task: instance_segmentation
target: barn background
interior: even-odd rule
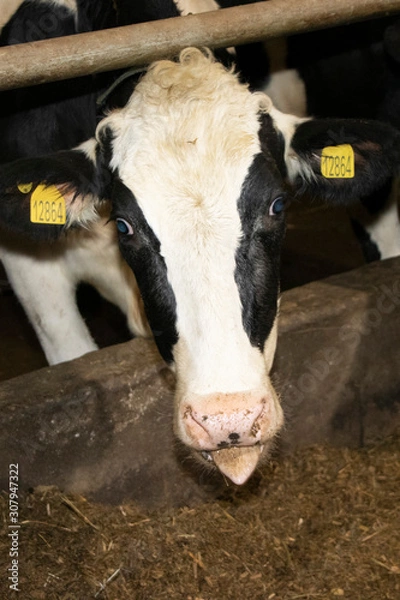
[[[195,473],[171,438],[169,408],[173,385],[149,342],[129,342],[122,315],[87,288],[80,290],[81,307],[103,351],[48,369],[40,347],[3,274],[0,289],[0,374],[2,485],[7,490],[9,463],[20,464],[19,522],[21,526],[19,586],[21,599],[182,599],[187,600],[336,598],[375,600],[400,598],[399,429],[399,363],[400,299],[392,297],[393,311],[371,321],[384,285],[398,291],[400,279],[400,258],[366,267],[343,208],[331,209],[306,200],[291,207],[282,261],[283,319],[275,376],[285,396],[288,424],[271,461],[260,469],[242,490],[204,472]],[[1,497],[3,536],[0,546],[1,588],[8,592],[9,548],[9,498],[6,492]],[[358,335],[355,345],[339,344],[337,334],[349,321]],[[333,357],[327,373],[318,370],[328,349]],[[159,443],[154,450],[139,431],[150,432]],[[359,2],[360,9],[379,10],[383,3]],[[332,14],[343,14],[352,4],[339,2]],[[302,15],[311,7],[324,4],[320,1],[301,3]],[[308,342],[298,337],[305,330]],[[387,0],[386,9],[397,3]]]

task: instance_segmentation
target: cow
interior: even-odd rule
[[[103,206],[111,202],[111,218],[116,224],[121,253],[136,279],[150,328],[162,357],[176,372],[174,426],[177,437],[207,464],[213,465],[235,483],[243,484],[269,450],[283,422],[282,408],[269,376],[276,348],[279,293],[279,258],[285,230],[285,210],[293,194],[308,192],[332,203],[347,202],[349,198],[370,194],[391,176],[400,159],[400,133],[385,123],[363,120],[301,118],[278,111],[265,93],[251,92],[233,71],[214,59],[211,53],[188,47],[176,61],[159,61],[150,66],[135,88],[126,106],[115,110],[98,123],[96,136],[74,149],[0,165],[0,226],[14,236],[26,237],[42,244],[58,243],[73,233],[96,222]]]

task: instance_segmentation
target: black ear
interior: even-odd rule
[[[298,124],[291,140],[288,156],[288,170],[292,183],[302,193],[306,192],[329,201],[340,202],[347,202],[370,194],[380,187],[400,168],[400,132],[388,125],[377,121],[368,121],[348,119],[311,119]]]
[[[95,155],[97,145],[93,139],[76,149],[60,152],[47,156],[22,159],[13,162],[0,165],[0,226],[4,231],[24,236],[29,239],[40,241],[51,241],[56,239],[71,226],[84,226],[97,218],[96,205],[103,199],[104,189],[104,179],[101,179]]]

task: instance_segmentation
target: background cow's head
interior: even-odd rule
[[[178,437],[238,484],[246,481],[283,423],[282,411],[269,377],[275,351],[279,286],[279,256],[285,228],[284,213],[292,189],[307,190],[333,201],[343,201],[374,189],[391,174],[399,158],[399,134],[380,123],[338,120],[304,120],[275,111],[267,95],[250,92],[233,73],[196,49],[183,50],[179,62],[161,61],[153,65],[137,86],[127,105],[104,119],[98,127],[97,137],[78,149],[44,158],[20,161],[0,167],[0,225],[16,233],[24,233],[40,239],[56,239],[65,228],[89,224],[95,216],[95,204],[106,198],[111,199],[113,219],[117,222],[121,252],[136,275],[148,319],[161,354],[175,369],[177,377],[175,428]],[[28,205],[39,183],[55,187],[65,199],[67,216],[65,225],[31,224]],[[333,158],[333,177],[328,169],[333,147],[344,148],[344,158]]]

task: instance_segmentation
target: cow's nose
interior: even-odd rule
[[[236,446],[252,446],[263,443],[273,437],[282,424],[282,412],[276,398],[258,392],[242,392],[229,394],[212,394],[204,396],[197,396],[182,406],[181,439],[188,445],[197,450],[213,451]]]

